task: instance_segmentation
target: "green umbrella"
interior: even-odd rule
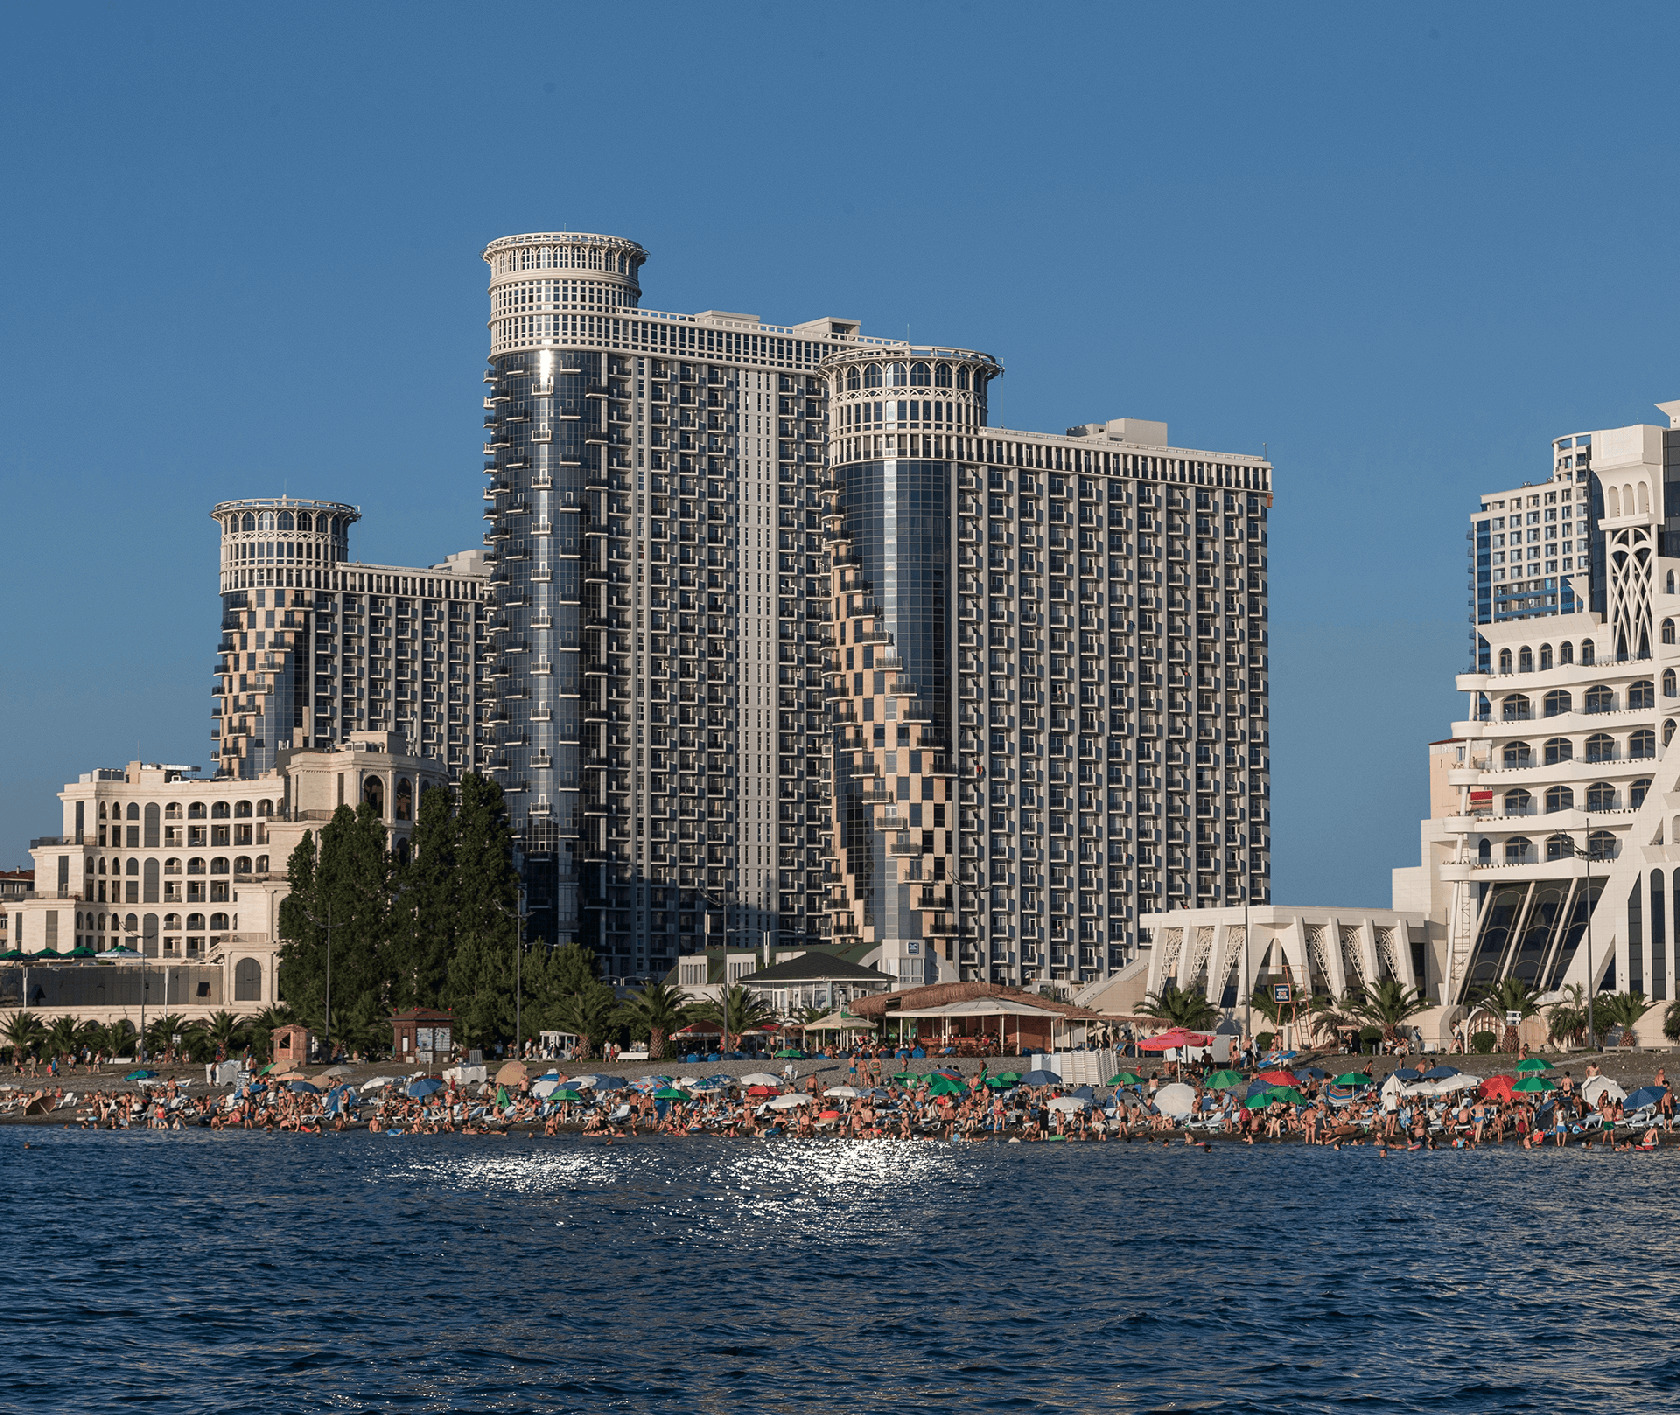
[[[1516,1070],[1519,1075],[1530,1075],[1554,1069],[1550,1063],[1538,1058],[1531,1058],[1520,1061],[1516,1066]]]
[[[24,953],[19,949],[8,949],[10,950],[0,951],[0,959],[9,960],[16,960],[25,957]]]
[[[914,1073],[902,1072],[893,1075],[891,1079],[895,1082],[902,1085],[915,1083],[919,1079]]]
[[[1275,1088],[1254,1094],[1243,1101],[1244,1109],[1262,1109],[1277,1100],[1281,1099]]]
[[[504,1086],[498,1085],[496,1093],[496,1103],[499,1108],[504,1109],[511,1103],[507,1092]]]
[[[1005,1081],[1000,1078],[992,1077],[994,1078],[987,1078],[984,1084],[991,1090],[998,1091],[1010,1089],[1015,1083]]]
[[[581,1093],[573,1089],[568,1088],[556,1090],[549,1095],[552,1101],[576,1102],[583,1100]]]
[[[1349,1072],[1336,1077],[1334,1083],[1339,1086],[1355,1086],[1360,1087],[1372,1084],[1372,1077],[1362,1072]]]
[[[996,1079],[1014,1084],[1020,1082],[1023,1074],[1011,1071],[1009,1072],[1000,1073]]]
[[[652,1093],[655,1100],[686,1100],[689,1096],[683,1091],[674,1087],[662,1087]]]
[[[1529,1076],[1517,1082],[1512,1087],[1512,1091],[1530,1093],[1542,1092],[1556,1088],[1552,1081],[1536,1076]]]
[[[804,1052],[793,1049],[784,1049],[774,1054],[777,1059],[804,1059]]]
[[[1273,1101],[1280,1101],[1299,1106],[1305,1106],[1309,1103],[1304,1095],[1297,1089],[1293,1087],[1275,1086],[1270,1092],[1266,1093],[1268,1102]]]
[[[947,1077],[938,1076],[929,1088],[929,1094],[933,1096],[954,1095],[962,1095],[965,1091],[965,1087]]]
[[[1241,1084],[1243,1079],[1239,1072],[1229,1069],[1222,1069],[1209,1076],[1204,1084],[1210,1089],[1225,1089]],[[1111,1085],[1137,1084],[1139,1079],[1135,1074],[1128,1072],[1121,1072],[1107,1083]]]

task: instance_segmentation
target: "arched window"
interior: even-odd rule
[[[251,958],[243,958],[236,963],[234,974],[234,1001],[239,1002],[255,1002],[261,1000],[262,986],[261,966],[257,959]]]
[[[1553,654],[1552,647],[1548,644],[1543,644],[1539,652],[1539,667],[1542,672],[1553,668]]]
[[[1629,758],[1635,760],[1656,758],[1656,738],[1654,730],[1646,728],[1634,732],[1629,739]]]
[[[255,517],[250,513],[245,513],[242,519],[241,528],[244,532],[249,533],[254,532],[256,528]]]
[[[1485,864],[1491,863],[1492,857],[1492,842],[1486,838],[1482,838],[1478,845],[1478,863]]]
[[[214,913],[210,916],[209,925],[211,931],[226,931],[229,927],[229,916],[225,913]]]
[[[1587,690],[1584,696],[1584,711],[1589,714],[1611,712],[1614,706],[1614,694],[1607,685],[1595,685]]]
[[[957,383],[957,387],[962,390],[967,390],[970,386],[970,377],[969,370],[965,367],[959,366],[956,373]],[[979,387],[978,380],[975,385]]]
[[[253,803],[249,801],[240,801],[235,804],[234,811],[235,818],[250,818],[253,814]]]
[[[397,780],[395,792],[395,820],[406,822],[413,819],[413,789],[411,780],[405,776]]]
[[[188,808],[188,818],[192,820],[201,820],[206,818],[207,808],[203,802],[192,802]]]
[[[1534,665],[1533,654],[1529,647],[1525,646],[1520,649],[1518,656],[1518,672],[1529,673],[1533,671]]]
[[[1513,663],[1511,651],[1507,648],[1499,650],[1499,673],[1508,674],[1512,672]]]
[[[1666,617],[1661,623],[1661,642],[1666,645],[1672,645],[1676,643],[1674,619]],[[1669,575],[1672,579],[1672,571]]]
[[[1571,739],[1556,737],[1547,740],[1544,746],[1544,762],[1549,766],[1573,760],[1573,745]]]
[[[1502,699],[1502,717],[1504,721],[1525,721],[1531,719],[1531,705],[1528,698],[1519,694],[1511,694]]]
[[[181,873],[181,861],[177,858],[169,858],[164,861],[164,874],[167,876],[179,876]]]
[[[265,856],[258,856],[255,861],[255,873],[259,875],[264,875],[268,873],[269,869],[269,857]]]
[[[1629,710],[1647,710],[1654,707],[1655,698],[1652,680],[1638,680],[1628,686],[1627,693],[1627,706]],[[1672,670],[1668,675],[1672,678]]]
[[[265,799],[258,802],[256,806],[256,813],[258,817],[263,818],[271,817],[273,813],[273,801]]]
[[[892,387],[901,387],[906,385],[906,374],[904,365],[896,362],[885,364],[883,370],[887,386]]]
[[[928,364],[921,362],[915,362],[910,365],[909,372],[909,381],[911,387],[926,387],[931,386],[931,371]]]
[[[155,903],[160,902],[159,888],[160,884],[160,862],[155,858],[148,858],[144,863],[142,903]]]
[[[882,365],[871,363],[865,367],[863,383],[865,388],[881,388],[883,384],[883,376]]]
[[[313,524],[311,514],[306,512],[301,512],[297,514],[296,525],[299,531],[307,532],[313,530]]]
[[[845,387],[847,391],[858,391],[861,385],[861,369],[856,365],[852,365],[846,370],[845,381]]]
[[[1575,853],[1573,842],[1568,835],[1556,834],[1548,837],[1546,844],[1546,858],[1548,862],[1572,857]]]
[[[1638,514],[1647,514],[1649,510],[1649,490],[1648,483],[1641,481],[1637,486]]]
[[[1629,804],[1631,809],[1638,810],[1642,805],[1648,793],[1651,783],[1651,778],[1640,778],[1632,782],[1629,787]]]
[[[1608,762],[1615,760],[1614,741],[1608,734],[1598,733],[1589,736],[1585,744],[1585,760],[1590,763]]]
[[[1519,816],[1531,814],[1533,799],[1530,792],[1521,788],[1516,788],[1506,792],[1504,798],[1504,815],[1509,816]]]
[[[936,365],[934,381],[937,388],[952,388],[952,367],[944,362]]]
[[[250,857],[237,857],[234,862],[234,873],[237,875],[248,875],[252,872],[251,867],[252,863]]]
[[[1580,665],[1585,666],[1594,666],[1596,661],[1594,643],[1590,640],[1584,640],[1581,645],[1580,654]]]
[[[229,860],[225,857],[213,857],[210,862],[210,871],[212,875],[225,875],[229,873]]]
[[[144,825],[143,844],[144,848],[155,849],[161,845],[160,825],[161,819],[161,808],[156,802],[148,802],[144,809]]]
[[[1475,715],[1474,720],[1484,722],[1491,720],[1491,702],[1487,695],[1478,692],[1475,703]]]
[[[363,803],[371,806],[376,814],[384,817],[385,789],[383,780],[376,776],[370,776],[364,779],[362,795]]]
[[[166,932],[179,932],[181,928],[181,916],[174,913],[168,913],[163,916],[163,927]]]
[[[189,858],[187,869],[188,875],[203,875],[206,871],[206,861],[201,857]]]
[[[1613,832],[1601,830],[1592,832],[1588,837],[1587,848],[1588,859],[1596,860],[1614,860],[1619,852],[1617,839]]]
[[[1531,842],[1527,837],[1515,836],[1506,840],[1504,847],[1504,858],[1507,863],[1520,863],[1531,858]]]
[[[140,811],[137,803],[131,802],[126,806],[126,819],[132,821],[137,821],[140,817]]]
[[[139,862],[137,858],[130,858],[127,862],[126,871],[128,875],[137,877],[139,873]]]
[[[1503,764],[1506,770],[1525,768],[1532,764],[1531,751],[1528,743],[1519,741],[1506,744],[1503,750]]]
[[[1569,665],[1573,663],[1574,659],[1573,645],[1567,641],[1560,644],[1559,649],[1559,665]]]
[[[1585,805],[1588,812],[1606,812],[1616,808],[1615,788],[1608,782],[1595,782],[1587,788]]]
[[[1572,809],[1574,804],[1574,796],[1571,788],[1563,785],[1554,785],[1545,792],[1545,809],[1548,814]]]
[[[1572,695],[1566,690],[1556,689],[1547,693],[1543,700],[1543,713],[1548,718],[1569,713],[1572,709]]]
[[[182,819],[182,808],[180,803],[169,803],[164,810],[164,819],[168,821],[178,821]]]
[[[231,815],[231,804],[223,800],[212,803],[211,814],[211,819],[228,819]]]
[[[1672,698],[1676,696],[1676,676],[1673,669],[1664,670],[1662,681],[1662,693],[1665,698]]]
[[[1663,728],[1663,732],[1662,739],[1665,747],[1669,744],[1674,734],[1676,724],[1674,719],[1670,718],[1665,720]]]
[[[277,529],[284,531],[290,531],[294,529],[294,519],[292,513],[288,511],[283,511],[279,513],[277,520]]]
[[[187,916],[186,927],[189,932],[203,932],[205,925],[205,916],[200,913],[192,913]]]

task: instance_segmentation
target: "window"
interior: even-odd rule
[[[1550,644],[1541,645],[1539,653],[1539,666],[1541,671],[1550,670],[1553,666],[1553,653]]]
[[[1668,719],[1664,722],[1662,739],[1665,746],[1669,744],[1674,734],[1676,724],[1674,719]]]
[[[1571,740],[1566,738],[1552,738],[1547,740],[1544,746],[1544,760],[1546,765],[1556,765],[1573,759],[1573,746]]]
[[[1529,673],[1533,671],[1533,658],[1532,651],[1525,646],[1519,650],[1518,661],[1518,672]]]
[[[1648,710],[1654,707],[1655,700],[1652,680],[1640,680],[1629,685],[1627,692],[1627,706],[1629,710]],[[1667,676],[1672,679],[1672,669]]]
[[[239,960],[235,966],[234,983],[234,1001],[239,1002],[261,1001],[261,964],[255,958],[245,958]]]
[[[1546,858],[1548,862],[1569,858],[1575,854],[1573,843],[1569,836],[1561,834],[1549,836],[1546,843]]]
[[[1503,750],[1503,763],[1506,770],[1525,768],[1532,764],[1529,745],[1525,742],[1507,743]]]
[[[218,820],[229,819],[231,815],[231,808],[229,803],[225,801],[214,802],[211,808],[211,817]]]
[[[251,817],[253,813],[253,804],[249,801],[239,801],[234,808],[234,814],[236,818],[247,819]]]
[[[936,387],[947,388],[952,388],[952,367],[945,363],[939,363],[935,370],[934,382]]]
[[[883,384],[883,378],[882,365],[871,363],[864,368],[863,387],[868,388],[881,388]]]
[[[910,365],[909,378],[910,387],[924,387],[931,386],[931,371],[928,364],[921,362],[915,362]]]
[[[237,875],[249,875],[251,872],[251,867],[252,863],[250,857],[237,857],[234,862],[234,873]]]
[[[1571,665],[1574,660],[1574,652],[1572,643],[1564,642],[1559,647],[1559,661],[1561,665]]]
[[[847,391],[856,391],[860,388],[861,380],[861,371],[858,366],[854,365],[847,369],[845,379],[845,387]]]
[[[1588,737],[1585,746],[1585,760],[1591,763],[1606,762],[1615,760],[1614,741],[1608,734],[1598,733]]]
[[[209,926],[212,931],[226,931],[229,927],[229,916],[225,913],[213,913],[210,917]]]
[[[1581,643],[1580,658],[1581,666],[1593,666],[1595,662],[1595,652],[1593,642],[1590,640],[1586,640]]]
[[[1544,716],[1549,718],[1568,713],[1572,710],[1572,696],[1567,690],[1557,689],[1547,693],[1543,701]]]
[[[1528,698],[1519,694],[1511,694],[1502,699],[1502,718],[1506,721],[1524,721],[1532,718],[1531,705]]]
[[[1614,697],[1612,690],[1607,685],[1596,685],[1588,689],[1584,697],[1584,711],[1589,714],[1613,711]]]
[[[1615,809],[1616,801],[1614,786],[1606,782],[1595,782],[1586,789],[1586,809],[1590,812],[1605,812]]]
[[[1672,645],[1676,643],[1674,620],[1666,617],[1661,624],[1661,640],[1663,644]]]
[[[1504,814],[1509,816],[1531,815],[1533,800],[1531,793],[1525,789],[1517,788],[1504,793]]]
[[[203,802],[192,802],[188,808],[188,818],[192,820],[204,820],[207,816],[207,808]]]
[[[1504,674],[1512,673],[1512,655],[1510,649],[1501,649],[1499,656],[1499,673]]]
[[[1507,863],[1519,863],[1530,859],[1531,843],[1529,839],[1519,836],[1509,838],[1505,843],[1504,850],[1504,857]]]
[[[1572,788],[1562,785],[1554,785],[1545,792],[1545,809],[1547,813],[1555,813],[1559,811],[1573,809],[1574,799]]]
[[[1676,676],[1673,669],[1664,670],[1662,681],[1662,693],[1665,698],[1672,698],[1676,696]]]
[[[1640,729],[1631,735],[1629,742],[1629,757],[1634,760],[1647,759],[1654,759],[1656,755],[1656,737],[1653,729]]]
[[[1632,782],[1629,787],[1629,807],[1637,811],[1642,805],[1651,785],[1651,778],[1640,778]]]
[[[1593,831],[1588,837],[1587,848],[1588,858],[1595,860],[1614,860],[1618,853],[1617,839],[1612,831]]]
[[[224,857],[215,857],[210,860],[210,872],[214,875],[225,875],[230,872],[228,859]]]

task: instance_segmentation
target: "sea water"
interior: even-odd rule
[[[0,1409],[27,1411],[540,1411],[761,1412],[1062,1410],[1172,1411],[1669,1410],[1680,1377],[1673,1325],[1680,1314],[1680,1156],[1493,1149],[1394,1155],[1295,1146],[841,1142],[265,1135],[259,1132],[83,1132],[11,1127],[0,1132],[6,1266]]]

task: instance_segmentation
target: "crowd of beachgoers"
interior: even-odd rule
[[[1525,1149],[1573,1144],[1655,1149],[1673,1135],[1676,1106],[1663,1069],[1631,1093],[1589,1061],[1582,1081],[1539,1058],[1522,1058],[1508,1071],[1480,1077],[1443,1064],[1425,1070],[1403,1067],[1380,1077],[1357,1071],[1337,1074],[1286,1056],[1245,1070],[1166,1066],[1146,1075],[1123,1069],[1099,1085],[1071,1085],[1049,1071],[893,1071],[894,1060],[857,1058],[823,1078],[789,1065],[780,1073],[616,1076],[593,1072],[535,1074],[521,1062],[506,1063],[492,1076],[456,1068],[439,1075],[375,1076],[352,1084],[348,1066],[316,1075],[241,1072],[228,1087],[203,1089],[196,1082],[138,1071],[82,1096],[52,1085],[0,1095],[0,1114],[90,1129],[235,1129],[316,1134],[360,1130],[378,1134],[549,1135],[574,1132],[603,1141],[700,1136],[1035,1142],[1137,1141],[1210,1146],[1215,1139],[1403,1150],[1518,1145]]]

